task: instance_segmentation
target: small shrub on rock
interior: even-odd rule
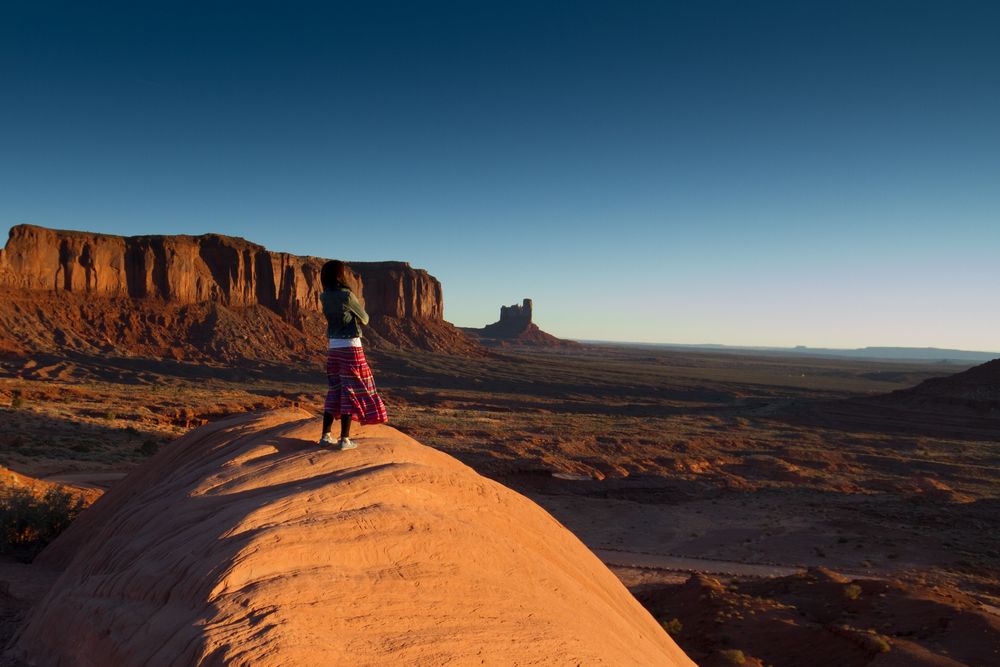
[[[675,637],[680,634],[683,628],[682,622],[677,618],[673,618],[673,619],[662,621],[661,625],[666,632],[673,637]]]
[[[148,457],[156,454],[159,450],[159,444],[154,440],[145,440],[137,449],[142,455]]]
[[[51,488],[40,496],[23,487],[0,488],[0,553],[10,553],[29,561],[69,526],[84,507],[84,498],[59,488]]]
[[[862,645],[868,650],[874,653],[888,653],[891,649],[891,645],[885,637],[870,629],[866,634],[862,635]]]
[[[738,665],[744,665],[746,662],[746,657],[742,650],[734,649],[727,649],[719,652],[720,656],[727,664]]]

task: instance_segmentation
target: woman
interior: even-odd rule
[[[349,286],[347,265],[339,261],[329,261],[322,267],[321,282],[324,290],[320,297],[322,308],[328,324],[327,330],[328,348],[326,369],[329,387],[324,407],[323,432],[319,445],[324,446],[336,446],[341,450],[357,448],[349,438],[352,419],[357,419],[362,425],[388,422],[383,402],[376,391],[372,374],[365,357],[361,341],[361,326],[368,323],[369,317]],[[339,417],[341,425],[340,438],[336,442],[330,432],[335,417]]]

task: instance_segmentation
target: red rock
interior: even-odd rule
[[[531,500],[481,476],[454,459],[384,425],[361,427],[359,448],[350,452],[323,450],[314,445],[320,426],[313,416],[297,409],[238,416],[193,431],[164,449],[113,488],[44,551],[38,563],[66,569],[45,598],[33,606],[12,647],[13,657],[41,665],[429,665],[599,665],[689,667],[695,666],[607,568],[580,541]]]
[[[7,313],[7,319],[24,332],[15,345],[7,336],[0,337],[0,350],[36,350],[33,341],[51,339],[52,344],[74,348],[95,344],[93,339],[109,338],[113,347],[116,332],[81,326],[88,306],[103,298],[101,310],[119,314],[124,326],[149,328],[147,338],[157,339],[222,338],[229,347],[241,347],[229,337],[227,327],[246,328],[250,348],[259,347],[260,355],[246,348],[237,356],[270,357],[274,344],[253,339],[255,326],[268,319],[265,329],[282,330],[282,322],[292,330],[276,336],[283,345],[298,337],[304,349],[322,337],[323,320],[319,312],[320,272],[324,259],[274,252],[244,239],[213,234],[198,236],[147,236],[125,237],[20,225],[11,229],[7,246],[0,250],[0,290],[25,308],[21,313]],[[369,332],[375,345],[427,349],[469,354],[479,352],[479,347],[444,320],[441,282],[404,262],[351,263],[357,277],[356,291],[372,316]],[[31,317],[32,303],[43,303],[46,297],[56,296],[81,312],[81,317],[55,318],[63,332],[54,337],[43,317]],[[191,327],[169,332],[157,331],[169,323],[156,320],[158,314],[167,320],[190,319]],[[182,313],[184,306],[199,306],[198,312]],[[125,341],[117,351],[137,351]],[[227,359],[224,349],[215,351]]]

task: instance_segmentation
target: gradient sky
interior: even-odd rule
[[[447,320],[477,327],[497,319],[499,305],[534,298],[537,323],[554,334],[577,338],[666,342],[849,347],[887,345],[1000,350],[1000,3],[953,0],[601,2],[492,1],[420,2],[181,2],[63,3],[23,0],[0,4],[0,235],[19,223],[124,234],[215,232],[242,236],[276,250],[358,260],[401,259],[432,272],[444,285]]]

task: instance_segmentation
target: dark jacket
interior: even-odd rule
[[[369,323],[369,316],[353,293],[346,286],[337,289],[324,291],[320,296],[323,312],[328,322],[327,333],[328,338],[349,339],[361,336],[361,326]]]

